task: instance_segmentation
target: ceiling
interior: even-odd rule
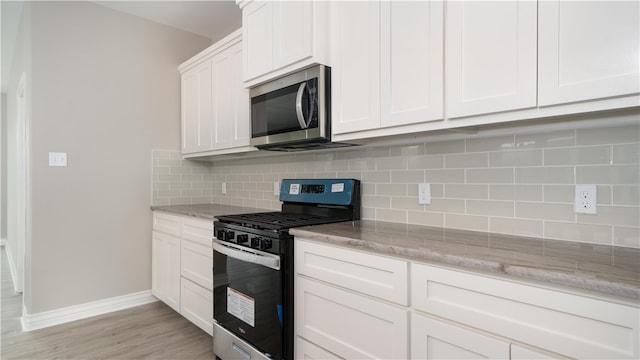
[[[149,20],[200,35],[211,39],[212,43],[241,27],[241,11],[234,0],[169,1],[159,0],[157,1],[92,1],[97,4]],[[23,5],[22,1],[3,1],[1,3],[2,47],[2,92],[6,92],[9,71],[11,67],[11,63],[18,27]]]

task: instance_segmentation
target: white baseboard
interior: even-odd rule
[[[23,308],[23,315],[21,319],[23,331],[30,331],[61,324],[108,313],[133,307],[146,304],[159,300],[152,295],[150,290],[140,292],[78,305],[68,307],[34,314],[26,314]]]

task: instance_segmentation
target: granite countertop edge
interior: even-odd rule
[[[553,284],[583,290],[595,292],[601,295],[619,297],[630,300],[637,305],[640,298],[640,287],[624,283],[595,278],[590,272],[579,272],[569,273],[561,271],[517,265],[506,264],[501,262],[461,255],[446,253],[427,248],[411,248],[342,236],[331,234],[323,233],[321,228],[308,227],[291,229],[291,234],[310,240],[353,248],[374,251],[378,253],[400,256],[411,260],[424,261],[488,273],[493,273],[519,279],[530,280],[540,283]]]
[[[392,255],[400,256],[406,258],[454,266],[465,269],[498,274],[521,279],[591,291],[601,294],[616,296],[631,300],[637,303],[640,298],[640,286],[618,281],[599,278],[591,272],[585,271],[577,271],[569,272],[556,269],[552,266],[544,267],[527,266],[522,264],[515,264],[461,254],[450,253],[427,246],[405,246],[361,239],[347,235],[341,235],[326,230],[326,225],[297,228],[289,230],[293,235],[316,241]],[[151,210],[212,220],[218,215],[264,212],[273,210],[219,204],[193,204],[191,205],[152,205]],[[384,222],[368,221],[369,226],[375,227]],[[393,226],[401,226],[403,224],[387,223]]]

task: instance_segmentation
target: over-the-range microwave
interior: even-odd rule
[[[336,143],[331,142],[331,68],[324,65],[316,65],[260,85],[250,89],[251,107],[251,145],[263,150],[292,151],[310,150],[320,148],[349,146],[352,144]]]

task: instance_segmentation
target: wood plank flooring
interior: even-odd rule
[[[4,247],[2,253],[1,339],[0,358],[4,360],[15,359],[35,360],[40,359],[203,359],[215,359],[212,349],[212,338],[207,334],[161,302],[157,302],[103,315],[29,332],[21,332],[20,321],[21,295],[14,293]]]

